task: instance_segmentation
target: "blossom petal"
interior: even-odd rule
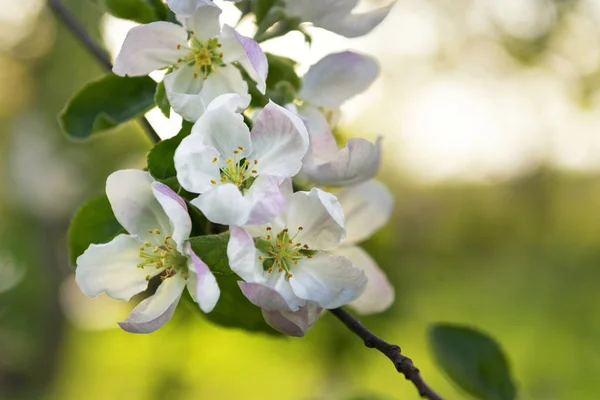
[[[274,310],[272,311],[262,310],[263,316],[265,320],[271,327],[280,332],[290,336],[303,337],[306,331],[311,328],[318,319],[323,309],[308,301],[305,306],[294,312]]]
[[[269,176],[259,175],[254,181],[244,196],[252,203],[250,215],[246,224],[252,225],[265,224],[281,213],[285,203],[285,199],[280,189],[280,178]]]
[[[394,199],[391,193],[387,187],[379,182],[371,180],[361,184],[349,187],[336,194],[341,205],[345,216],[346,237],[342,243],[358,243],[368,238],[372,235],[380,228],[387,223],[390,218],[393,209]]]
[[[208,267],[196,254],[191,248],[191,244],[187,241],[186,246],[186,252],[191,258],[189,266],[190,273],[187,284],[188,290],[191,296],[203,312],[208,313],[212,311],[216,305],[220,296],[220,290],[215,277]]]
[[[211,1],[207,0],[194,0],[197,2],[195,10],[191,14],[183,15],[177,15],[186,29],[192,32],[194,36],[199,42],[203,43],[212,38],[216,38],[220,34],[221,30],[219,18],[222,10]]]
[[[239,62],[250,76],[257,84],[257,89],[264,94],[266,90],[266,80],[268,72],[268,62],[266,56],[257,42],[250,38],[239,34],[235,29],[230,26],[225,24],[223,27],[222,34],[220,41],[222,45],[222,50],[224,55],[223,59],[225,63],[229,64],[235,61]]]
[[[318,164],[309,158],[305,159],[302,172],[307,178],[320,185],[333,186],[347,186],[357,184],[370,179],[378,172],[381,161],[381,137],[374,143],[361,138],[352,138],[347,141],[346,147],[340,150],[330,161]]]
[[[176,15],[185,17],[190,16],[196,11],[199,7],[213,4],[211,0],[166,0],[168,6]]]
[[[310,163],[317,164],[327,162],[336,157],[339,150],[334,136],[331,131],[330,125],[321,111],[315,107],[305,103],[305,104],[297,108],[299,114],[303,119],[307,128],[310,140],[310,144],[305,160]]]
[[[216,71],[208,75],[208,79],[204,80],[198,74],[196,69],[193,66],[183,65],[180,68],[165,76],[164,81],[167,96],[172,108],[186,120],[195,122],[205,111],[211,102],[220,95],[230,93],[236,93],[243,97],[246,104],[240,103],[241,109],[245,109],[250,100],[248,93],[248,88],[247,84],[243,79],[239,70],[233,66],[227,65],[218,67]]]
[[[264,273],[261,262],[259,262],[254,242],[252,237],[245,229],[234,226],[230,226],[230,238],[228,243],[227,252],[230,268],[239,276],[247,282],[263,283],[267,280],[263,277]]]
[[[291,307],[283,296],[274,289],[266,285],[256,283],[252,283],[240,281],[238,284],[243,293],[248,299],[252,303],[266,310],[285,310],[290,311]]]
[[[379,74],[379,67],[377,61],[371,57],[353,52],[347,51],[328,55],[312,66],[305,75],[302,82],[302,87],[298,97],[316,106],[337,109],[347,100],[365,90],[372,84]]]
[[[152,235],[148,235],[149,230],[159,229],[171,235],[171,225],[167,215],[155,197],[151,189],[151,185],[154,181],[148,172],[137,170],[121,170],[113,173],[108,177],[106,185],[106,193],[116,218],[119,222],[130,234],[151,240]]]
[[[174,159],[174,163],[177,173],[177,179],[183,188],[193,193],[203,193],[209,190],[214,186],[211,182],[219,182],[221,177],[219,167],[213,160],[220,156],[217,150],[203,144],[203,139],[199,135],[191,134],[182,140],[175,152]]]
[[[258,159],[257,171],[261,174],[283,177],[291,177],[298,173],[302,165],[302,161],[308,148],[309,142],[308,133],[301,119],[284,108],[270,101],[260,113],[254,123],[251,135],[253,153],[249,156],[250,160]]]
[[[92,244],[76,261],[76,280],[82,292],[88,296],[94,297],[103,292],[115,299],[128,301],[135,295],[145,290],[148,284],[146,278],[147,272],[143,269],[137,268],[137,264],[141,261],[139,254],[140,241],[132,236],[122,234],[114,238],[111,242],[104,244]]]
[[[125,321],[119,322],[119,326],[124,330],[133,333],[150,333],[155,331],[167,322],[172,316],[181,296],[186,283],[181,274],[176,274],[162,282],[154,294],[141,302],[133,309]]]
[[[185,57],[187,52],[184,48],[178,49],[178,45],[185,45],[187,42],[187,33],[185,29],[178,25],[167,22],[160,21],[134,27],[128,33],[113,66],[113,71],[116,75],[123,76],[139,76],[146,75],[155,70],[163,68],[175,64],[179,58]]]
[[[331,194],[315,188],[308,192],[297,192],[288,198],[281,217],[291,234],[296,234],[297,227],[303,227],[296,235],[294,240],[308,245],[311,249],[320,250],[326,250],[336,248],[345,233],[344,226],[344,218],[341,206],[335,197]]]
[[[172,231],[172,237],[177,245],[179,252],[183,251],[183,242],[189,238],[192,226],[191,218],[188,213],[188,209],[184,199],[174,192],[171,188],[160,182],[152,182],[152,190],[155,197],[158,201],[167,215],[171,223]]]
[[[357,246],[341,246],[331,253],[348,258],[354,266],[362,270],[365,274],[367,281],[364,292],[355,300],[348,304],[354,309],[361,314],[370,314],[382,312],[391,306],[395,297],[395,290],[385,274],[367,252]]]
[[[195,199],[190,202],[199,208],[209,221],[219,224],[241,226],[245,225],[252,210],[252,204],[249,200],[245,198],[236,185],[229,183],[218,185],[205,192]]]
[[[293,276],[288,280],[297,296],[308,301],[313,301],[323,308],[330,309],[336,308],[348,303],[361,295],[366,284],[366,280],[364,272],[354,266],[347,258],[320,252],[310,258],[306,258],[299,261],[298,265],[294,265],[291,271]]]

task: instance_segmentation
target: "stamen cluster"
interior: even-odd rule
[[[312,258],[314,251],[311,251],[308,245],[294,240],[303,229],[300,225],[295,234],[291,236],[287,227],[273,236],[272,229],[269,225],[266,229],[265,237],[257,239],[257,248],[267,255],[262,255],[258,256],[258,260],[263,261],[263,266],[268,273],[272,273],[275,269],[280,273],[285,272],[286,278],[289,279],[293,277],[291,270],[293,265],[297,265],[299,261],[305,258]]]
[[[217,38],[210,39],[203,43],[201,42],[193,36],[194,32],[190,31],[190,39],[188,42],[187,46],[179,44],[177,45],[177,49],[181,49],[183,48],[189,50],[189,54],[183,58],[179,58],[176,65],[172,66],[176,69],[180,68],[178,64],[182,64],[194,67],[194,78],[198,78],[201,74],[204,80],[208,79],[209,74],[216,71],[216,66],[224,66],[223,53],[219,50],[222,46],[219,42]]]
[[[226,159],[225,162],[226,166],[220,168],[221,177],[220,181],[223,183],[230,182],[243,189],[248,189],[258,173],[256,166],[259,162],[256,159],[251,162],[250,160],[244,158],[240,158],[240,152],[245,149],[239,145],[238,148],[233,151],[233,156]],[[218,159],[216,156],[212,161],[213,163],[217,163]],[[211,184],[216,184],[216,180],[211,180]]]
[[[183,278],[188,279],[187,262],[186,258],[176,249],[176,245],[171,236],[165,236],[162,242],[158,238],[159,245],[155,245],[151,251],[152,243],[148,240],[140,247],[139,256],[143,261],[137,264],[137,268],[149,268],[153,267],[157,270],[162,270],[160,277],[163,281],[177,274],[179,270],[183,270]],[[161,235],[160,229],[148,230],[149,234]],[[147,274],[145,280],[150,280],[151,274]]]

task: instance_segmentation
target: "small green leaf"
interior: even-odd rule
[[[273,6],[277,0],[255,0],[251,2],[251,11],[255,14],[256,20],[256,25],[260,25],[265,17],[269,11]]]
[[[511,375],[507,359],[498,343],[490,336],[477,330],[462,326],[447,324],[436,324],[430,328],[430,340],[437,362],[449,377],[453,381],[464,390],[477,398],[484,400],[514,400],[516,396],[516,388]]]
[[[170,103],[166,93],[164,82],[161,81],[157,86],[154,98],[155,103],[157,106],[165,116],[165,117],[170,118]]]
[[[162,2],[158,0],[104,0],[105,9],[113,15],[119,18],[132,20],[143,24],[165,19],[166,15],[166,8]]]
[[[118,233],[123,232],[123,229],[115,218],[106,194],[83,203],[72,219],[67,236],[68,236],[69,258],[71,265],[75,266],[77,257],[81,255],[88,248],[90,244],[99,244],[108,242],[114,238]]]
[[[188,122],[184,121],[180,132],[175,136],[157,143],[149,152],[147,158],[148,170],[153,177],[158,180],[167,180],[176,176],[176,171],[174,163],[174,154],[181,141],[191,133],[192,124]]]
[[[108,74],[98,80],[88,83],[69,101],[59,116],[59,120],[62,128],[68,136],[74,139],[85,139],[97,132],[115,127],[120,124],[143,114],[154,106],[154,94],[156,90],[156,84],[150,77],[120,77],[113,74]]]
[[[269,71],[267,79],[267,87],[270,89],[274,89],[278,83],[282,81],[287,82],[293,86],[297,90],[299,90],[301,85],[301,80],[295,71],[296,61],[289,58],[268,53],[266,54],[269,66]]]
[[[229,266],[227,254],[227,246],[229,239],[229,232],[216,235],[209,235],[190,238],[189,241],[194,251],[208,266],[215,275],[233,275],[233,273]]]

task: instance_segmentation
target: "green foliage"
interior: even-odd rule
[[[507,359],[498,343],[488,335],[468,327],[446,324],[435,324],[430,330],[430,340],[437,361],[448,376],[461,388],[475,397],[484,400],[514,400],[516,396],[516,390],[514,382],[511,376]]]
[[[266,55],[269,66],[269,70],[267,80],[267,88],[274,89],[279,82],[283,81],[288,82],[297,90],[299,90],[301,85],[301,80],[295,71],[295,69],[297,62],[292,59],[286,57],[274,55],[266,52]]]
[[[256,332],[263,332],[275,335],[279,334],[266,324],[262,315],[261,309],[248,301],[241,291],[237,283],[240,279],[230,270],[227,254],[227,245],[229,238],[229,231],[218,235],[210,235],[191,238],[190,242],[194,251],[208,266],[214,274],[220,287],[221,295],[215,308],[211,313],[205,314],[206,318],[212,322],[222,326],[238,328]]]
[[[106,195],[102,195],[83,204],[76,213],[72,220],[67,234],[68,238],[69,258],[71,265],[75,266],[76,260],[91,244],[99,244],[108,242],[123,230],[113,213],[110,204]]]
[[[170,103],[166,93],[164,82],[161,81],[157,86],[155,94],[154,99],[156,105],[167,118],[170,118]]]
[[[167,16],[167,12],[166,7],[162,1],[158,0],[104,0],[104,5],[107,11],[119,18],[132,20],[143,24],[153,22],[159,20],[165,20]]]
[[[158,180],[167,180],[176,177],[176,172],[174,162],[174,154],[181,141],[191,133],[192,124],[188,122],[184,121],[180,132],[175,136],[157,143],[149,152],[147,158],[148,170],[153,177]]]
[[[251,2],[251,11],[255,14],[256,18],[256,24],[259,25],[261,24],[269,11],[273,6],[276,2],[276,0],[255,0]]]
[[[59,116],[59,121],[62,128],[69,137],[75,139],[87,139],[93,134],[113,127],[143,114],[154,106],[154,94],[156,90],[156,84],[150,77],[120,77],[113,74],[109,74],[84,86],[67,104]]]

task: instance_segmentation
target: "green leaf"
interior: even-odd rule
[[[69,258],[71,265],[75,266],[77,257],[81,255],[88,248],[90,244],[99,244],[108,242],[114,238],[118,233],[123,232],[123,229],[115,218],[106,194],[83,203],[72,219],[67,236],[68,236]]]
[[[167,180],[176,176],[176,171],[174,163],[174,154],[181,141],[191,133],[192,124],[188,122],[184,121],[180,132],[175,136],[157,143],[149,152],[147,158],[148,170],[153,177],[158,180]]]
[[[238,285],[239,277],[230,269],[227,256],[227,245],[229,238],[229,231],[221,234],[196,237],[190,239],[193,251],[207,264],[216,277],[221,293],[219,300],[214,310],[204,316],[212,322],[227,327],[239,328],[250,331],[268,333],[274,335],[280,334],[266,324],[262,315],[261,309],[248,301],[241,291]]]
[[[269,11],[273,6],[277,0],[255,0],[251,2],[251,11],[255,14],[256,18],[256,25],[260,25],[265,17]]]
[[[160,0],[104,0],[105,9],[113,15],[119,18],[132,20],[143,24],[166,19],[166,8]]]
[[[150,77],[120,77],[113,74],[108,74],[98,80],[88,83],[69,101],[61,113],[59,119],[62,128],[68,136],[74,139],[85,139],[97,132],[115,127],[120,124],[143,114],[154,106],[154,94],[156,90],[156,84]]]
[[[164,82],[161,81],[157,86],[154,98],[154,101],[157,106],[165,116],[165,117],[170,118],[170,108],[171,108],[169,100],[167,96],[165,87]]]
[[[297,62],[289,58],[266,53],[269,66],[269,73],[266,81],[268,89],[274,89],[278,83],[282,81],[290,83],[296,90],[299,90],[301,85],[301,80],[295,71],[295,69]]]
[[[449,377],[453,381],[464,390],[477,398],[484,400],[514,400],[516,396],[516,388],[511,375],[507,359],[498,343],[490,336],[477,330],[462,326],[447,324],[436,324],[430,328],[430,340],[437,362]]]

